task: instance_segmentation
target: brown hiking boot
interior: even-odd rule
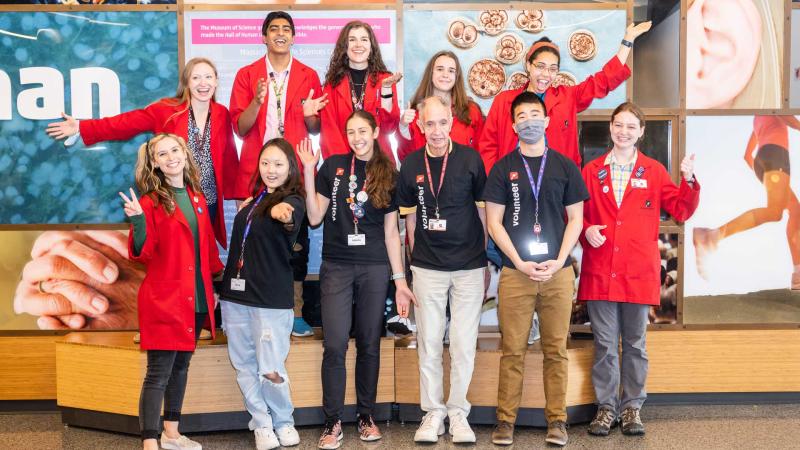
[[[566,421],[557,420],[548,424],[547,435],[545,441],[548,443],[560,446],[566,445],[568,441],[568,435],[566,430],[567,426]]]
[[[602,407],[598,409],[595,417],[591,422],[588,428],[588,433],[597,436],[607,436],[612,428],[618,424],[618,419],[610,408]]]
[[[497,445],[511,445],[513,442],[514,425],[512,423],[504,421],[498,421],[492,433],[492,442]]]
[[[623,410],[621,415],[622,419],[622,433],[626,435],[641,435],[645,434],[645,429],[640,417],[640,410],[636,408],[630,407]]]

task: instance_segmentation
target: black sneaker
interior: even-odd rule
[[[588,428],[588,433],[592,435],[601,436],[607,436],[612,428],[618,424],[619,420],[610,408],[602,407],[598,409],[595,417],[591,422]]]
[[[622,433],[626,435],[645,435],[645,429],[640,417],[640,410],[637,408],[629,407],[622,411],[621,418],[622,416]]]

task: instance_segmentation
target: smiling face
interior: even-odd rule
[[[273,145],[266,148],[261,154],[259,161],[259,170],[262,181],[267,188],[267,192],[273,192],[278,188],[285,184],[289,174],[290,169],[290,165],[286,155],[281,149]]]
[[[559,57],[548,51],[540,51],[532,62],[526,65],[532,91],[539,94],[544,93],[550,86],[554,80],[559,70]]]
[[[374,145],[374,141],[378,138],[379,132],[378,128],[373,129],[368,121],[360,117],[353,117],[346,123],[346,133],[350,147],[354,152],[357,158],[364,160],[369,160],[372,155]]]
[[[192,99],[205,102],[211,100],[214,95],[218,82],[215,71],[210,65],[201,62],[197,64],[192,68],[187,85]]]
[[[285,54],[289,53],[294,37],[292,33],[292,29],[289,21],[283,18],[276,18],[269,23],[266,34],[262,38],[270,53],[281,54]]]
[[[167,137],[157,142],[152,151],[153,165],[164,173],[165,176],[170,177],[182,176],[184,169],[186,166],[187,156],[186,152],[177,141],[169,137]]]
[[[629,149],[635,146],[644,133],[644,127],[642,127],[640,119],[635,115],[628,111],[621,111],[614,116],[610,124],[610,132],[612,141],[617,149]]]
[[[350,29],[348,34],[347,45],[347,56],[350,64],[361,65],[367,64],[371,49],[371,44],[368,30],[362,27]]]
[[[439,56],[434,63],[433,69],[432,80],[434,88],[442,92],[450,92],[455,84],[457,76],[457,72],[456,61],[452,58],[448,56]]]
[[[450,109],[435,99],[428,99],[425,103],[419,118],[418,125],[424,134],[428,145],[432,150],[436,151],[446,149],[449,144],[449,135],[452,124],[452,114]]]

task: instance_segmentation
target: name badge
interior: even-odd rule
[[[447,219],[430,219],[428,222],[428,231],[446,231],[447,227]]]
[[[548,254],[548,246],[547,242],[531,242],[529,245],[529,251],[530,255],[544,255]]]
[[[245,291],[245,279],[235,278],[231,278],[231,290],[236,291]]]
[[[647,180],[645,179],[641,179],[635,178],[631,180],[631,184],[632,188],[646,189],[647,187]]]
[[[365,234],[349,234],[348,237],[348,246],[364,246],[365,244],[366,239],[365,238]]]

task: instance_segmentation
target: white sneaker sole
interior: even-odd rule
[[[415,433],[414,442],[423,443],[434,443],[438,442],[439,436],[442,436],[445,432],[444,424],[442,423],[437,431],[437,435],[435,437],[429,436],[420,436],[418,437]]]

